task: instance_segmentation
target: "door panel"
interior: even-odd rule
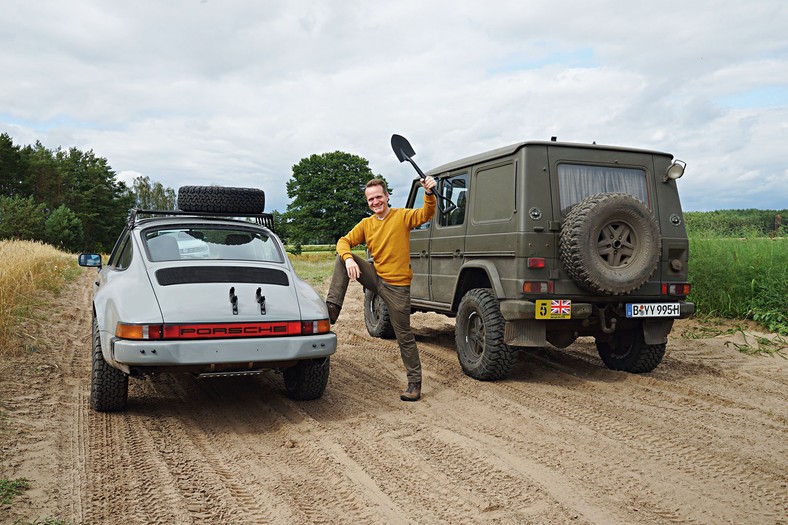
[[[455,204],[457,208],[448,214],[438,215],[433,231],[429,252],[431,275],[431,293],[433,301],[447,304],[452,302],[458,276],[465,259],[465,237],[467,225],[466,211],[468,175],[464,172],[449,177],[440,181],[439,192]]]
[[[410,262],[413,273],[413,279],[411,285],[411,299],[427,301],[431,300],[429,289],[429,266],[430,262],[429,253],[429,245],[434,219],[411,230],[410,235]],[[415,180],[411,189],[407,206],[409,208],[418,208],[422,206],[424,201],[424,190],[419,181]]]

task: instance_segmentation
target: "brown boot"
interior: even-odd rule
[[[421,382],[409,382],[406,390],[401,394],[400,399],[403,401],[418,401],[421,396]]]
[[[341,308],[340,306],[333,303],[327,301],[326,304],[329,314],[330,325],[335,323],[339,316]]]

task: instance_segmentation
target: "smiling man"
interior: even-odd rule
[[[348,234],[338,240],[336,247],[338,255],[326,301],[332,325],[337,320],[350,279],[356,280],[375,293],[386,303],[407,375],[408,387],[399,397],[404,401],[416,401],[420,399],[422,379],[421,366],[415,338],[410,326],[410,285],[413,273],[410,264],[409,236],[412,229],[432,219],[436,205],[436,198],[430,191],[437,185],[433,177],[426,177],[420,181],[425,190],[425,201],[423,207],[418,209],[391,208],[388,203],[389,197],[385,181],[381,179],[372,179],[366,184],[365,191],[366,200],[373,214],[357,223]],[[351,252],[351,248],[365,242],[375,266]]]

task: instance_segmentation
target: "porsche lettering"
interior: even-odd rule
[[[271,326],[255,326],[233,327],[216,327],[194,328],[179,328],[179,337],[200,336],[210,336],[225,335],[229,336],[236,335],[267,335],[277,333],[287,333],[288,329],[286,325],[275,325]]]

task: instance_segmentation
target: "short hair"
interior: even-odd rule
[[[368,188],[375,186],[381,186],[384,192],[387,196],[389,194],[385,180],[378,178],[373,178],[367,182],[365,186],[365,190]]]

